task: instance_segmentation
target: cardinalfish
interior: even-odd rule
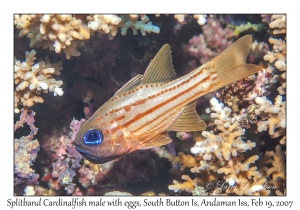
[[[176,73],[173,67],[172,62],[171,50],[168,44],[164,45],[150,62],[144,74],[136,76],[126,83],[86,121],[83,123],[78,132],[75,141],[75,146],[82,156],[92,162],[101,164],[121,157],[136,150],[147,149],[168,144],[173,141],[167,134],[168,131],[182,131],[187,132],[203,130],[206,128],[205,122],[200,118],[195,109],[197,99],[202,96],[208,93],[216,90],[226,85],[252,75],[262,68],[253,64],[246,64],[245,62],[252,43],[252,36],[246,35],[239,39],[219,55],[210,61],[202,65],[186,75],[176,79]]]

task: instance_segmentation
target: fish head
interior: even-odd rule
[[[124,129],[120,129],[116,123],[108,123],[107,119],[103,119],[102,122],[94,122],[89,120],[84,123],[80,128],[76,136],[74,143],[77,150],[84,158],[94,163],[102,164],[107,162],[121,157],[126,154],[130,153],[130,147],[128,143],[124,137]]]

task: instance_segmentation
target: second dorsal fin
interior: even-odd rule
[[[159,51],[154,58],[150,62],[146,70],[142,80],[140,84],[159,83],[163,83],[171,80],[175,78],[176,77],[176,73],[173,67],[172,60],[171,50],[169,45],[165,44]]]
[[[194,101],[186,105],[184,109],[180,115],[176,120],[171,126],[168,130],[184,132],[188,132],[195,131],[204,130],[206,127],[206,125],[204,121],[200,118],[195,109],[196,103],[196,101]]]

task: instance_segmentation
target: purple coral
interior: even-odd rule
[[[199,60],[200,64],[203,64],[209,61],[225,49],[232,44],[232,39],[234,35],[232,31],[232,30],[227,28],[223,29],[219,20],[209,19],[208,19],[206,25],[202,26],[202,28],[203,34],[198,35],[200,36],[195,36],[190,39],[188,45],[184,45],[185,50],[189,53],[189,55]]]
[[[37,129],[34,124],[35,120],[34,121],[35,112],[31,111],[29,112],[27,108],[23,108],[20,117],[19,121],[16,122],[14,129],[16,130],[21,127],[23,127],[24,123],[28,125],[30,129],[30,134],[25,137],[23,136],[18,139],[14,139],[14,153],[15,157],[14,162],[15,176],[16,174],[15,180],[15,184],[21,183],[25,179],[30,180],[34,183],[37,184],[37,181],[33,181],[31,180],[36,180],[38,176],[35,172],[31,167],[33,163],[37,157],[37,153],[39,152],[40,148],[39,142],[35,139],[33,140],[34,135],[37,133]]]
[[[16,176],[22,179],[26,178],[30,178],[34,176],[35,174],[34,170],[31,167],[36,158],[39,151],[39,144],[37,140],[30,140],[23,136],[19,139],[15,139],[14,147],[15,157],[15,172]]]
[[[81,125],[85,120],[86,122],[86,120],[82,118],[80,121],[73,119],[70,125],[70,128],[72,132],[71,133],[71,139],[74,141],[76,137],[77,133],[78,132]]]
[[[75,170],[80,167],[80,161],[82,157],[76,150],[73,145],[73,141],[68,135],[64,134],[66,133],[60,134],[53,133],[48,135],[46,139],[48,141],[44,141],[42,145],[44,152],[48,153],[51,160],[51,166],[47,166],[50,167],[43,170],[46,172],[42,180],[44,181],[53,180],[49,183],[49,187],[57,190],[64,186],[67,194],[72,194],[75,189],[72,183],[73,179],[76,174]],[[76,123],[72,123],[71,126],[74,131],[78,131],[80,124]]]
[[[34,135],[36,135],[38,128],[36,128],[34,124],[35,120],[34,121],[35,112],[33,111],[29,111],[28,108],[24,107],[20,116],[19,121],[17,121],[14,127],[14,131],[16,131],[18,128],[23,127],[24,123],[26,123],[29,127],[31,131],[29,135],[26,137],[28,140],[32,140]]]

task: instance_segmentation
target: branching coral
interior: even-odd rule
[[[280,82],[282,86],[281,86],[277,89],[280,95],[282,95],[286,93],[286,45],[286,39],[285,35],[286,31],[286,15],[271,15],[271,19],[269,25],[269,27],[274,35],[283,35],[284,37],[284,41],[283,39],[269,38],[269,42],[273,45],[273,50],[268,52],[264,57],[264,60],[269,61],[272,65],[273,61],[275,66],[282,74],[280,75],[276,75],[275,74],[274,79]]]
[[[279,136],[285,135],[286,121],[285,116],[286,118],[286,112],[285,108],[286,106],[286,102],[284,101],[282,96],[278,95],[275,100],[274,106],[266,97],[257,97],[255,101],[256,101],[256,103],[260,105],[258,109],[254,110],[256,114],[262,117],[262,118],[263,119],[258,122],[258,128],[257,128],[259,132],[265,131],[269,128],[269,133],[273,139]]]
[[[57,53],[58,53],[63,49],[68,59],[71,56],[79,56],[80,54],[76,49],[78,44],[76,40],[90,39],[90,35],[89,31],[85,24],[83,24],[81,19],[76,18],[76,16],[68,15],[15,15],[14,23],[18,29],[21,29],[19,36],[21,37],[28,33],[27,37],[30,39],[30,47],[43,47],[44,49],[49,48]]]
[[[52,182],[49,182],[49,188],[54,191],[58,191],[62,186],[66,190],[67,194],[72,194],[76,188],[72,182],[75,175],[75,170],[81,166],[80,161],[82,157],[76,150],[73,145],[73,141],[65,134],[61,135],[57,134],[52,134],[45,137],[42,146],[46,154],[47,152],[51,160],[52,164],[47,167],[44,167],[44,172],[45,170],[44,177],[41,179],[44,181],[52,180]]]
[[[274,64],[275,66],[279,71],[284,72],[280,75],[275,75],[274,78],[281,83],[282,86],[281,86],[277,89],[280,95],[281,94],[282,95],[286,93],[286,80],[285,82],[286,76],[286,72],[285,74],[286,68],[286,45],[285,41],[280,39],[270,38],[269,41],[272,45],[273,43],[273,51],[268,51],[268,53],[264,56],[264,60],[268,61],[272,64],[275,60],[276,62]]]
[[[241,136],[245,134],[245,131],[239,127],[239,123],[229,116],[231,116],[231,110],[220,103],[213,97],[210,102],[212,112],[210,116],[216,120],[214,122],[220,132],[217,136],[211,131],[202,131],[203,140],[196,142],[195,146],[191,148],[191,152],[196,156],[186,155],[180,152],[177,157],[169,154],[165,156],[174,163],[179,163],[182,165],[179,170],[183,170],[187,167],[191,168],[191,172],[202,174],[202,177],[206,172],[206,181],[215,180],[220,176],[217,174],[225,174],[224,179],[231,186],[245,182],[253,181],[253,179],[259,179],[259,173],[256,167],[249,168],[249,164],[254,162],[258,159],[257,155],[250,158],[242,163],[243,157],[241,154],[255,147],[255,143],[250,141],[244,142]],[[189,177],[184,176],[183,178],[188,182],[180,183],[174,179],[174,185],[170,185],[168,189],[177,190],[186,190],[190,192],[194,189],[193,186],[197,186],[198,183],[195,184],[195,180],[191,180]],[[263,190],[263,188],[258,188],[257,187],[247,188],[247,190],[240,189],[233,192],[239,195],[244,194],[251,195],[257,191]],[[263,179],[258,183],[263,183],[267,180]],[[235,187],[241,187],[240,185]],[[228,189],[226,192],[229,193]]]
[[[285,157],[285,153],[281,150],[281,146],[279,145],[278,144],[275,148],[275,152],[273,151],[267,151],[265,155],[271,157],[271,161],[267,162],[272,164],[272,167],[271,167],[266,170],[266,174],[267,176],[271,176],[272,174],[272,180],[277,183],[278,179],[282,179],[285,180],[286,178],[286,170]]]
[[[62,62],[59,62],[51,64],[46,56],[45,62],[41,61],[35,64],[34,63],[35,59],[36,51],[32,50],[29,54],[28,50],[25,54],[26,60],[22,62],[19,60],[15,60],[14,73],[14,80],[16,87],[14,94],[15,96],[15,108],[18,113],[18,105],[22,105],[28,107],[34,106],[34,103],[43,103],[43,98],[39,96],[41,92],[47,93],[49,91],[54,93],[54,96],[59,95],[63,95],[63,92],[61,86],[64,83],[60,80],[56,81],[56,80],[52,78],[53,74],[60,75],[60,70],[62,70]]]
[[[58,53],[63,50],[68,60],[72,56],[79,56],[80,53],[77,48],[81,40],[86,40],[90,38],[91,33],[98,32],[104,34],[108,34],[108,38],[111,39],[117,34],[117,30],[121,27],[121,34],[126,35],[128,28],[132,28],[134,35],[136,35],[139,29],[144,37],[147,32],[159,33],[160,31],[159,27],[153,26],[146,15],[140,15],[142,20],[138,21],[139,15],[124,15],[120,17],[116,15],[57,15],[54,14],[50,15],[15,15],[14,22],[17,28],[21,30],[19,34],[20,38],[26,34],[30,41],[30,47],[43,47],[44,49],[48,48]]]
[[[285,101],[281,95],[286,95],[286,43],[285,39],[286,27],[286,15],[271,15],[271,19],[269,25],[272,33],[276,36],[285,36],[284,41],[283,39],[269,38],[269,42],[273,45],[273,49],[264,56],[264,60],[268,61],[270,64],[274,64],[277,70],[273,72],[275,72],[273,79],[280,82],[281,86],[277,88],[280,95],[276,97],[274,105],[269,101],[265,97],[256,99],[256,103],[260,104],[260,108],[255,112],[262,116],[262,120],[258,124],[258,131],[265,131],[269,128],[269,133],[273,139],[279,136],[283,136],[280,141],[281,145],[286,143],[285,129],[286,125],[285,118],[286,114],[285,105]],[[275,73],[283,72],[279,75]]]
[[[192,16],[196,19],[197,19],[197,23],[200,25],[204,25],[206,22],[206,16],[208,15],[200,14],[196,14]],[[180,14],[176,14],[175,16],[174,14],[174,18],[180,23],[182,23],[186,20],[184,19],[189,15]]]
[[[253,164],[259,157],[257,154],[243,161],[243,154],[236,157],[231,159],[230,159],[226,165],[216,171],[220,174],[225,174],[224,179],[229,185],[229,187],[225,187],[227,193],[234,193],[238,195],[261,195],[267,195],[271,192],[264,188],[263,184],[267,181],[266,178],[261,178],[256,166],[250,167],[250,164]],[[257,191],[262,191],[258,194]]]
[[[179,181],[174,180],[173,183],[175,185],[169,185],[169,189],[175,191],[173,192],[178,192],[180,190],[184,190],[188,192],[192,192],[195,187],[197,186],[196,179],[191,179],[188,175],[184,175],[183,174],[182,179],[186,181],[182,183],[177,182]]]
[[[37,140],[30,140],[23,136],[19,139],[15,139],[14,145],[15,163],[15,173],[17,177],[23,179],[32,177],[35,173],[33,169],[31,167],[36,158],[39,151],[39,144]]]
[[[282,149],[280,145],[276,145],[275,149],[275,153],[274,151],[266,151],[264,158],[263,156],[262,162],[265,166],[261,170],[266,176],[271,177],[270,186],[271,186],[278,191],[279,190],[283,192],[285,191],[286,183],[285,185],[286,177],[286,155],[284,151],[282,151]],[[271,163],[271,167],[267,167],[267,165],[270,165]]]
[[[232,42],[231,38],[235,35],[233,35],[232,30],[227,28],[223,29],[219,20],[208,19],[206,25],[202,26],[203,34],[198,35],[200,36],[195,36],[190,39],[188,45],[184,45],[185,50],[192,56],[199,60],[200,64],[203,64],[210,60],[222,51],[228,47]]]
[[[213,98],[210,102],[212,106],[211,111],[212,109],[215,113],[211,113],[211,117],[215,119],[214,123],[217,125],[217,129],[221,131],[220,135],[216,135],[212,132],[203,131],[202,134],[206,139],[200,142],[197,142],[194,147],[191,148],[191,152],[198,155],[203,156],[204,160],[210,160],[213,154],[219,159],[225,158],[225,160],[229,160],[231,156],[237,156],[237,152],[244,152],[255,147],[255,143],[248,140],[246,143],[242,140],[241,136],[244,135],[245,131],[239,127],[239,123],[237,121],[233,122],[233,119],[229,117],[232,111],[227,107],[224,108],[224,106],[222,103],[218,103],[217,99]]]
[[[270,137],[283,136],[281,143],[285,141],[285,96],[276,98],[273,106],[274,95],[272,91],[282,84],[278,90],[281,95],[285,94],[286,54],[285,19],[283,15],[263,16],[269,23],[269,32],[273,32],[268,44],[263,42],[267,28],[256,24],[259,16],[208,16],[206,22],[206,15],[190,15],[180,14],[154,18],[144,15],[111,15],[107,14],[75,15],[15,15],[15,37],[16,43],[15,54],[21,61],[15,61],[15,111],[19,113],[22,106],[22,113],[15,125],[15,195],[103,195],[111,190],[113,194],[126,191],[133,195],[155,195],[162,191],[166,195],[276,195],[285,194],[285,147],[277,146],[271,151],[276,141],[268,142],[269,132],[274,133]],[[73,117],[79,119],[85,116],[87,120],[129,77],[144,73],[147,65],[161,45],[169,42],[178,75],[183,75],[203,63],[210,60],[230,45],[232,41],[245,33],[250,34],[254,42],[246,62],[264,65],[268,62],[272,64],[255,75],[228,85],[217,93],[218,102],[215,98],[211,102],[212,108],[208,109],[208,102],[214,93],[209,94],[197,101],[196,110],[207,124],[206,130],[199,132],[169,132],[169,137],[173,139],[172,144],[145,151],[138,151],[106,164],[94,164],[82,158],[73,145],[73,141],[80,126],[86,119],[72,120],[70,133],[66,128]],[[54,58],[61,57],[65,68],[71,69],[62,74],[60,78],[64,81],[64,97],[54,97],[43,92],[52,91],[57,95],[62,92],[62,83],[51,79],[60,73],[61,63],[48,65],[49,60],[36,61],[34,57],[41,57],[38,53]],[[34,48],[42,47],[47,50],[28,51],[25,60],[20,59],[28,42]],[[37,132],[34,122],[34,117],[39,123],[39,141],[34,137]],[[30,110],[34,103],[41,103],[45,100],[44,105],[34,107],[37,114]],[[271,179],[270,184],[277,188],[269,190],[267,181],[268,175]],[[233,24],[245,24],[230,30],[229,22]],[[190,44],[183,48],[177,48],[190,39]],[[81,52],[81,57],[64,62],[72,56],[79,56]],[[160,32],[160,35],[152,34],[143,38],[143,34]],[[272,102],[259,97],[266,96],[272,98]],[[30,129],[29,135],[21,132]],[[172,164],[163,157],[172,160]],[[191,37],[201,32],[200,36]],[[63,52],[62,56],[54,54]],[[257,131],[269,130],[263,133]],[[267,62],[263,61],[264,54]],[[203,113],[205,108],[209,112]]]
[[[281,34],[286,33],[286,15],[276,14],[278,15],[272,15],[271,17],[271,21],[269,25],[270,28],[273,29],[272,33],[275,34]]]
[[[138,21],[134,18],[131,17],[133,16],[124,16],[126,15],[122,16],[122,19],[125,25],[121,26],[121,33],[123,36],[126,35],[128,28],[131,28],[133,32],[134,35],[137,35],[137,30],[140,30],[143,36],[147,35],[146,34],[146,32],[150,33],[151,32],[155,33],[159,33],[160,31],[159,27],[155,26],[152,25],[152,22],[149,22],[149,20],[148,16],[142,16],[141,19],[143,20]]]
[[[37,157],[37,153],[40,151],[40,146],[38,140],[36,139],[33,140],[34,136],[37,132],[38,129],[34,126],[35,119],[34,121],[35,112],[31,111],[28,111],[28,109],[24,108],[21,113],[19,121],[16,122],[15,127],[15,132],[19,128],[25,123],[29,126],[30,130],[30,134],[25,137],[23,136],[18,139],[14,139],[14,171],[16,176],[15,179],[16,184],[18,184],[26,179],[33,179],[39,176],[35,174],[35,171],[31,167],[33,163]]]

